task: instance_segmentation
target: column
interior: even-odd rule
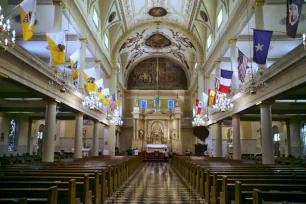
[[[220,121],[216,123],[216,157],[222,157],[222,122]]]
[[[241,158],[241,151],[240,134],[240,115],[236,114],[232,116],[232,120],[233,136],[233,159],[236,160],[240,160]]]
[[[95,62],[96,76],[96,80],[102,79],[101,78],[101,65],[102,61],[100,60],[96,60]]]
[[[230,48],[231,62],[231,69],[233,72],[232,84],[232,88],[235,90],[239,89],[239,85],[238,68],[238,64],[237,60],[238,56],[237,52],[238,53],[237,49],[236,44],[238,40],[236,39],[232,39],[230,40],[229,41]]]
[[[261,125],[262,145],[262,163],[265,164],[274,164],[274,149],[273,140],[272,121],[271,106],[272,105],[263,103],[263,104],[260,105],[261,121]]]
[[[2,112],[0,112],[0,138],[4,138],[4,130],[3,125],[2,127],[4,113]],[[6,148],[8,148],[7,145]]]
[[[199,69],[198,74],[198,99],[202,101],[203,101],[203,95],[205,83],[204,76],[204,74],[202,70],[200,71]]]
[[[75,114],[76,119],[75,124],[75,133],[74,150],[74,158],[82,158],[83,139],[83,117],[84,113],[80,112]]]
[[[291,119],[290,120],[290,143],[291,155],[295,157],[303,156],[302,153],[302,140],[300,132],[301,128],[300,122],[302,122],[298,119],[293,118]]]
[[[42,158],[42,162],[54,162],[55,139],[56,131],[56,101],[52,99],[48,99],[47,101],[46,99],[46,105],[45,124],[45,133],[43,137],[43,143]]]
[[[136,125],[136,119],[133,119],[133,140],[136,140],[136,128],[137,130]]]
[[[99,150],[99,127],[100,125],[98,120],[94,120],[93,123],[94,121],[93,133],[92,148],[92,156],[98,156]]]
[[[54,10],[54,17],[53,28],[53,32],[58,32],[62,31],[62,19],[64,3],[61,1],[53,1],[52,5],[53,5],[55,9]],[[50,66],[54,66],[52,61],[52,57],[50,55]]]
[[[109,132],[108,147],[109,155],[115,155],[115,149],[116,131],[116,125],[114,124],[110,124]],[[117,92],[117,68],[115,65],[112,69],[111,73],[110,88],[110,94],[116,94]]]
[[[88,42],[86,38],[80,38],[79,40],[81,45],[80,50],[80,64],[79,81],[79,86],[80,92],[84,94],[85,92],[85,91],[84,72],[83,74],[84,70],[84,69],[86,65],[86,50]]]
[[[256,29],[263,30],[265,29],[264,20],[263,6],[265,5],[265,0],[256,0],[255,3],[254,8],[255,6],[255,25]],[[266,65],[258,65],[259,67],[259,69],[263,69],[266,68]]]

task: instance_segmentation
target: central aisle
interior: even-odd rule
[[[138,203],[154,204],[169,203],[205,203],[192,189],[188,187],[174,171],[170,168],[169,164],[165,163],[145,163],[138,172],[135,173],[132,178],[131,178],[105,203],[127,203],[131,204]]]

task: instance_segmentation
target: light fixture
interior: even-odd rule
[[[232,102],[231,103],[231,99],[227,98],[227,95],[224,93],[218,93],[217,96],[216,103],[217,104],[213,105],[213,108],[214,112],[221,112],[230,111],[232,110],[234,106]]]
[[[99,101],[99,99],[96,93],[97,92],[91,92],[90,91],[89,96],[86,96],[83,102],[83,106],[93,110],[93,109],[97,109],[99,110],[103,108],[103,105],[101,101]]]
[[[111,117],[109,114],[108,117],[109,119],[111,124],[114,125],[118,126],[122,126],[123,124],[123,122],[120,116],[119,109],[115,109],[117,110],[114,110],[114,115]]]
[[[197,116],[196,114],[196,118],[195,116],[192,122],[192,126],[194,127],[199,126],[205,126],[208,120],[209,120],[207,115],[206,115],[203,117],[202,118],[200,114],[198,114]]]
[[[0,5],[0,46],[2,46],[6,51],[9,46],[10,46],[13,48],[15,44],[16,37],[16,33],[15,30],[11,31],[11,28],[10,21],[8,18],[5,22],[5,18],[2,12],[2,8]]]

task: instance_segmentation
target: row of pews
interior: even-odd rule
[[[33,155],[25,154],[21,155],[17,154],[16,156],[12,156],[14,155],[6,156],[4,153],[4,156],[0,158],[0,166],[6,165],[21,164],[37,162],[40,162],[41,160],[41,156],[37,155]]]
[[[2,166],[0,169],[0,203],[44,203],[53,204],[57,203],[74,204],[82,203],[87,204],[99,204],[103,202],[117,190],[141,164],[141,157],[107,156],[100,156],[98,157],[91,157],[80,159],[68,159],[55,163],[42,163],[22,164],[7,166]]]
[[[195,157],[183,157],[175,156],[172,160],[172,165],[191,186],[205,199],[207,203],[216,204],[230,204],[228,203],[243,204],[249,203],[258,204],[275,204],[282,203],[285,201],[291,203],[306,203],[306,169],[302,167],[293,167],[281,165],[267,165],[243,162],[239,161],[227,160],[223,158]]]

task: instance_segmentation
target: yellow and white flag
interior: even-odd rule
[[[99,100],[103,100],[104,96],[103,91],[104,84],[103,86],[103,78],[102,78],[96,82],[97,88],[98,88],[97,91],[97,95],[99,99]]]
[[[97,90],[98,89],[95,83],[96,77],[96,69],[94,68],[90,68],[88,69],[84,69],[84,78],[87,91],[88,92],[93,92]]]
[[[65,41],[66,43],[65,36],[65,32],[56,32],[52,33],[47,33],[46,35],[52,58],[53,63],[56,64],[64,64],[65,62]]]
[[[23,36],[23,40],[26,41],[27,41],[32,38],[32,37],[34,33],[35,15],[36,11],[36,0],[24,0],[20,5],[20,13],[21,21]]]
[[[80,50],[78,49],[75,53],[70,56],[70,63],[72,71],[72,76],[74,81],[78,80],[79,76],[80,62]]]
[[[109,105],[110,103],[110,92],[109,88],[106,88],[102,90],[103,96],[104,94],[103,103],[105,105]]]

